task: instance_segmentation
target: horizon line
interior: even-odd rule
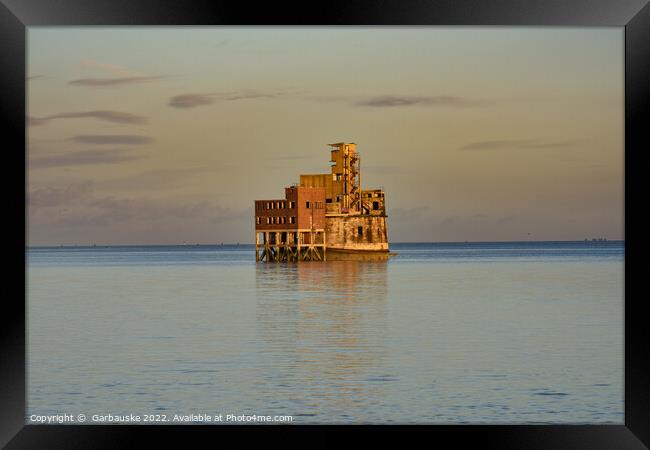
[[[253,242],[236,242],[232,243],[202,243],[148,244],[58,244],[25,246],[26,249],[49,248],[95,248],[100,247],[104,248],[109,247],[186,247],[209,246],[219,247],[222,246],[232,246],[255,245]],[[585,238],[578,240],[574,239],[564,240],[505,240],[483,241],[404,241],[388,243],[391,244],[472,244],[495,243],[548,243],[552,242],[557,243],[569,243],[616,242],[625,242],[625,239],[590,238],[590,239]]]

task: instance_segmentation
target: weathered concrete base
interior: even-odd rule
[[[327,247],[327,261],[350,260],[356,260],[371,261],[386,260],[395,254],[388,251],[379,251],[347,250],[343,250]]]
[[[325,222],[325,230],[328,252],[338,250],[348,250],[372,252],[388,252],[389,248],[387,236],[386,216],[374,215],[326,215]]]

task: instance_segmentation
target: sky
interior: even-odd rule
[[[362,187],[386,189],[389,242],[429,242],[624,239],[624,28],[476,27],[32,27],[28,28],[27,81],[27,245],[117,245],[249,243],[254,239],[253,200],[283,197],[284,187],[298,181],[300,173],[329,173],[329,143],[354,141],[361,155]]]

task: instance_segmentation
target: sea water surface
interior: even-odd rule
[[[253,245],[29,248],[27,252],[27,414],[129,414],[292,415],[294,423],[623,423],[623,281],[624,242],[586,242],[391,244],[398,255],[384,262],[342,261],[295,263],[255,263]]]

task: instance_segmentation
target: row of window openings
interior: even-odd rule
[[[287,202],[288,204],[290,209],[296,208],[295,207],[295,202],[293,201],[285,202],[287,201],[278,201],[276,202],[258,202],[257,205],[257,209],[285,209],[287,206]]]
[[[285,224],[287,223],[292,224],[296,224],[296,217],[268,217],[262,218],[264,217],[256,217],[256,222],[258,225],[263,223],[268,224]]]
[[[257,209],[286,209],[287,202],[283,201],[274,202],[257,203]],[[312,203],[316,209],[323,209],[323,202],[311,202],[307,201],[306,204],[307,209],[311,208]],[[295,202],[292,201],[288,202],[290,210],[291,209],[295,208]],[[379,202],[373,202],[373,209],[379,209]],[[332,203],[332,198],[327,198],[325,203]],[[341,196],[337,195],[336,199],[339,203],[341,200]],[[372,194],[367,194],[365,198],[372,198]]]
[[[372,204],[372,209],[375,210],[379,210],[380,208],[380,202],[376,201],[373,201]],[[326,203],[332,203],[332,199],[328,198],[326,199]],[[341,200],[341,196],[337,196],[337,202],[340,202]]]
[[[288,203],[289,210],[295,208],[295,202],[293,201],[285,202],[287,201],[280,201],[276,202],[265,202],[267,203],[261,202],[257,203],[257,209],[286,209]],[[323,202],[314,202],[306,201],[306,208],[309,209],[313,206],[317,209],[323,209]]]
[[[372,204],[372,209],[375,210],[379,210],[380,208],[380,202],[378,201],[373,201]],[[332,203],[332,199],[331,198],[327,198],[326,201],[326,203]],[[341,196],[337,196],[336,200],[339,202],[341,201]],[[372,198],[372,195],[367,195],[366,198]]]

